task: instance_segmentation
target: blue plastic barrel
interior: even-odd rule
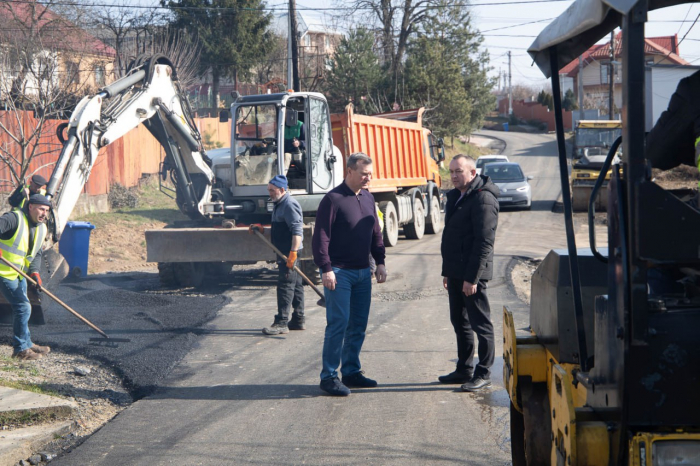
[[[503,130],[505,131],[509,131],[509,123],[503,123]]]
[[[69,221],[66,225],[59,241],[59,251],[65,258],[69,266],[71,273],[76,277],[87,277],[89,246],[91,231],[96,227],[88,222]]]

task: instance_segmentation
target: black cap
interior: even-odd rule
[[[43,176],[36,174],[31,177],[31,182],[39,186],[43,186],[47,185],[47,181]]]
[[[39,194],[32,194],[29,198],[28,204],[34,204],[43,205],[51,207],[51,201],[43,195]]]

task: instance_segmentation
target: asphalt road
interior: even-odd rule
[[[277,337],[264,337],[259,330],[272,322],[275,311],[274,275],[270,273],[248,273],[219,288],[229,300],[203,329],[199,329],[192,348],[153,394],[134,403],[74,451],[53,462],[60,465],[87,464],[432,464],[453,463],[483,465],[510,464],[508,398],[502,386],[502,364],[499,356],[492,372],[493,388],[471,395],[437,383],[437,376],[454,370],[456,347],[448,313],[447,294],[441,287],[439,237],[427,235],[420,241],[403,241],[388,250],[387,266],[389,278],[386,284],[375,285],[369,327],[361,359],[367,375],[378,380],[379,388],[354,391],[349,398],[324,397],[318,386],[326,310],[315,306],[316,296],[307,289],[307,330]],[[526,174],[533,176],[534,202],[532,212],[502,211],[496,243],[495,277],[490,284],[489,294],[496,333],[497,355],[502,354],[502,307],[507,304],[515,313],[518,326],[527,326],[528,308],[516,298],[506,279],[514,256],[543,257],[550,248],[565,246],[563,215],[550,212],[559,193],[554,136],[482,132],[505,140],[505,154],[522,164]],[[196,316],[204,306],[194,301],[189,312]],[[217,296],[209,295],[202,302],[208,307]]]

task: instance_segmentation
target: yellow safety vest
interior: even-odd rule
[[[40,250],[46,237],[47,228],[45,224],[38,224],[35,230],[35,235],[32,250],[28,252],[29,246],[29,225],[28,220],[23,211],[14,210],[11,212],[18,216],[18,226],[14,235],[10,239],[4,240],[0,239],[0,248],[3,257],[22,271],[26,271],[34,258]],[[10,267],[0,262],[0,277],[10,280],[18,278],[19,274]]]

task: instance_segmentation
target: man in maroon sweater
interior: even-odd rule
[[[373,196],[367,191],[372,175],[372,161],[366,154],[358,153],[349,156],[347,162],[347,175],[343,183],[326,194],[318,208],[312,244],[314,260],[321,270],[326,304],[327,323],[325,334],[320,388],[332,396],[346,396],[350,394],[349,387],[369,388],[377,386],[377,382],[364,376],[360,366],[359,355],[365,336],[370,307],[372,286],[369,259],[370,252],[377,263],[376,277],[378,283],[386,282],[385,251]],[[341,383],[337,370],[340,365],[343,378]]]

